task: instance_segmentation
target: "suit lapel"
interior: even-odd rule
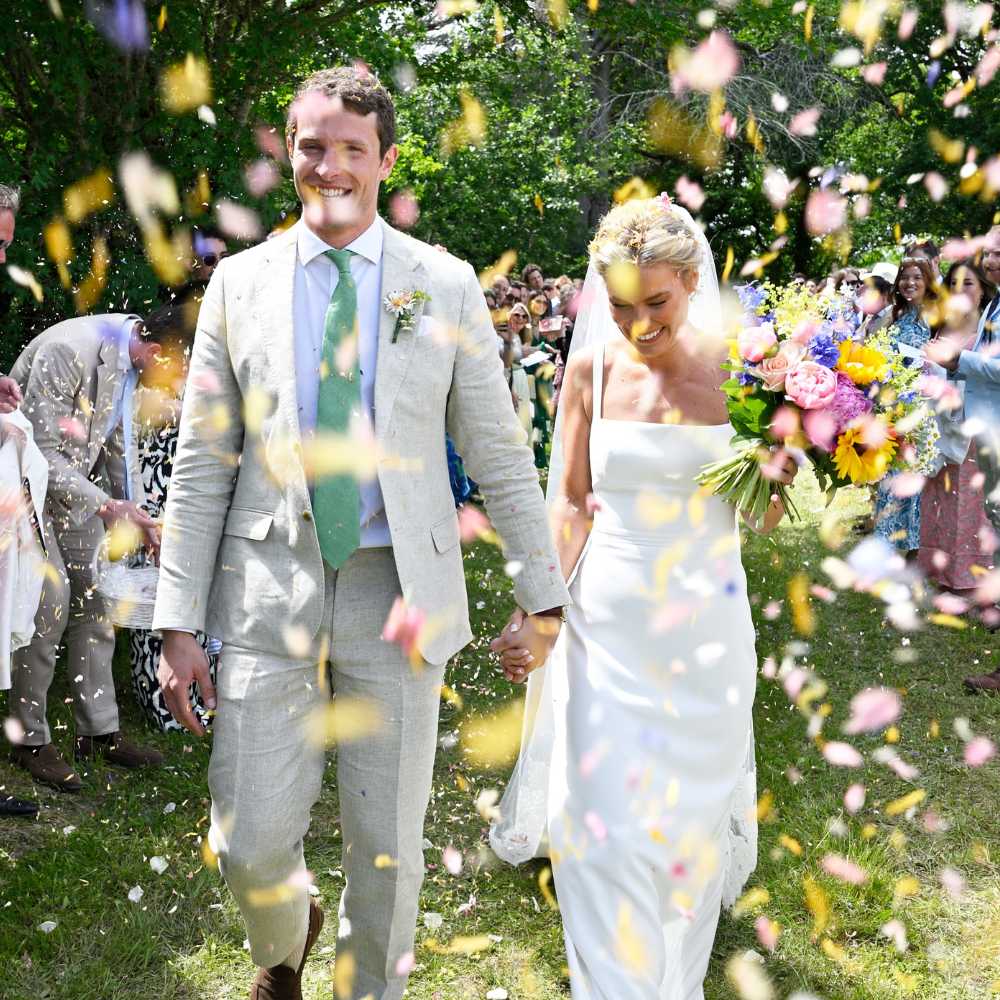
[[[376,437],[382,437],[389,425],[394,403],[413,356],[418,326],[423,304],[418,304],[415,311],[415,321],[412,329],[400,332],[394,344],[392,340],[397,318],[384,305],[386,294],[409,290],[427,290],[427,276],[423,264],[413,258],[403,238],[393,229],[383,222],[384,241],[383,245],[382,284],[380,291],[380,315],[374,399]]]
[[[97,369],[97,389],[93,413],[91,418],[88,448],[88,466],[92,469],[107,439],[108,424],[114,405],[115,394],[121,374],[118,369],[118,353],[119,349],[118,330],[113,337],[108,337],[103,340],[99,352],[99,363]]]

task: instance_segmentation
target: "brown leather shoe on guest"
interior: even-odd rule
[[[324,917],[323,911],[315,901],[309,899],[309,920],[307,936],[302,959],[296,971],[285,965],[268,968],[260,967],[251,987],[250,1000],[302,1000],[301,979],[305,963],[310,951],[317,941],[323,925]]]
[[[27,770],[36,781],[53,787],[60,791],[72,793],[80,791],[82,782],[79,776],[58,753],[52,743],[39,746],[27,746],[23,745],[14,747],[11,754],[11,761]]]
[[[114,733],[98,736],[82,736],[77,738],[75,754],[77,760],[102,758],[109,764],[132,769],[163,765],[164,756],[158,751],[129,743],[119,731]]]
[[[989,674],[969,677],[964,679],[964,685],[970,692],[975,693],[983,692],[995,694],[1000,693],[1000,669]]]

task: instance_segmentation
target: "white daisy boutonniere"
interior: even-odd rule
[[[412,330],[418,305],[429,300],[430,296],[426,291],[409,289],[386,294],[383,305],[389,313],[397,318],[391,340],[394,345],[397,341],[399,334],[403,331],[408,332]]]

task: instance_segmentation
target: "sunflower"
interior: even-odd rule
[[[833,457],[838,474],[856,484],[873,483],[883,478],[897,449],[897,441],[890,431],[879,444],[872,445],[865,440],[868,435],[863,427],[853,426],[844,430],[838,438]]]
[[[848,340],[841,343],[836,369],[847,375],[856,385],[867,385],[875,381],[883,381],[889,375],[889,363],[885,356],[876,349]]]

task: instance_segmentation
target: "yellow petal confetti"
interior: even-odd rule
[[[68,288],[72,282],[66,265],[73,259],[73,249],[72,238],[69,228],[63,219],[57,218],[46,225],[43,231],[43,236],[48,257],[57,265],[60,280],[64,288]]]
[[[890,802],[885,806],[885,811],[886,815],[891,817],[899,815],[920,804],[926,797],[926,791],[922,789],[917,789],[905,795]]]
[[[76,309],[78,313],[86,313],[97,303],[105,286],[110,257],[106,240],[102,237],[96,237],[93,244],[93,252],[91,268],[90,272],[80,285],[75,294],[74,299]]]
[[[441,139],[442,154],[447,157],[458,150],[467,146],[476,146],[482,142],[486,133],[486,113],[481,103],[468,91],[464,89],[458,93],[462,109],[461,117],[451,122],[444,130]]]
[[[796,856],[801,856],[803,852],[801,845],[797,840],[783,833],[779,837],[779,844]]]
[[[184,61],[166,68],[161,78],[160,93],[162,102],[168,113],[178,115],[195,109],[202,105],[210,104],[212,99],[211,80],[207,62],[189,52]]]
[[[489,289],[498,277],[508,275],[517,262],[517,252],[513,250],[506,250],[494,264],[479,273],[480,286],[484,289]]]
[[[106,207],[114,201],[115,195],[111,174],[102,167],[89,176],[68,187],[63,193],[64,214],[71,223],[78,223],[92,213]]]
[[[359,740],[378,732],[383,724],[382,714],[377,703],[366,699],[337,696],[332,702],[316,710],[310,718],[308,729],[311,741],[316,745],[325,746],[334,743],[346,743]]]
[[[41,285],[32,272],[26,270],[12,264],[8,264],[7,271],[10,279],[15,283],[30,290],[37,303],[41,303],[44,299],[44,293]]]
[[[813,918],[812,935],[812,940],[816,941],[822,935],[829,923],[830,915],[830,908],[829,899],[823,888],[807,875],[803,880],[803,889],[806,906]]]
[[[775,798],[773,792],[769,790],[765,790],[758,798],[756,809],[757,815],[757,819],[759,823],[767,822],[774,818],[775,814],[774,805]]]
[[[260,433],[264,421],[274,408],[274,401],[271,395],[259,386],[250,386],[244,395],[243,414],[246,429],[252,436]]]
[[[731,245],[727,247],[725,262],[721,278],[721,284],[727,284],[735,263],[735,255],[733,247]]]
[[[461,730],[462,747],[472,766],[484,769],[506,765],[513,761],[519,749],[524,708],[524,701],[519,699],[511,702],[494,714],[471,719],[464,724]]]
[[[827,957],[836,962],[842,962],[846,960],[847,954],[843,948],[826,937],[820,943],[820,948]]]
[[[381,870],[398,867],[398,862],[391,855],[385,854],[380,854],[375,857],[373,864],[377,870]]]
[[[143,537],[139,528],[130,521],[117,521],[107,533],[107,549],[108,559],[112,562],[117,562],[136,551],[142,544]]]
[[[615,191],[613,197],[616,204],[621,204],[633,200],[643,200],[655,197],[657,192],[648,182],[638,176],[634,176]]]
[[[809,599],[809,582],[806,573],[798,573],[790,579],[788,586],[788,596],[792,614],[793,624],[797,632],[803,635],[811,635],[815,627],[815,617]]]
[[[917,895],[920,891],[920,882],[913,876],[904,876],[895,883],[893,891],[894,902],[897,903],[904,899]]]
[[[725,969],[726,977],[736,991],[740,1000],[772,1000],[775,996],[774,988],[761,964],[745,954],[737,954],[728,960]]]
[[[547,0],[548,15],[551,25],[557,30],[562,30],[566,25],[569,15],[567,0]]]
[[[162,4],[157,19],[157,31],[162,33],[166,26],[168,19],[168,12],[166,4]]]
[[[545,866],[539,874],[538,879],[539,890],[548,906],[554,911],[558,911],[558,903],[551,889],[552,876],[552,870],[550,866]]]
[[[499,6],[494,9],[494,17],[495,41],[498,46],[503,45],[506,37],[506,23]]]
[[[765,905],[770,901],[770,894],[766,889],[759,887],[755,887],[745,892],[741,898],[734,904],[731,912],[733,917],[737,919],[745,914]]]
[[[649,957],[645,943],[634,928],[631,907],[624,900],[619,906],[613,946],[616,959],[634,974],[642,975],[649,965]]]
[[[342,954],[338,955],[333,970],[333,987],[336,1000],[350,1000],[353,994],[353,988],[356,976],[356,961],[353,954],[344,949]]]

